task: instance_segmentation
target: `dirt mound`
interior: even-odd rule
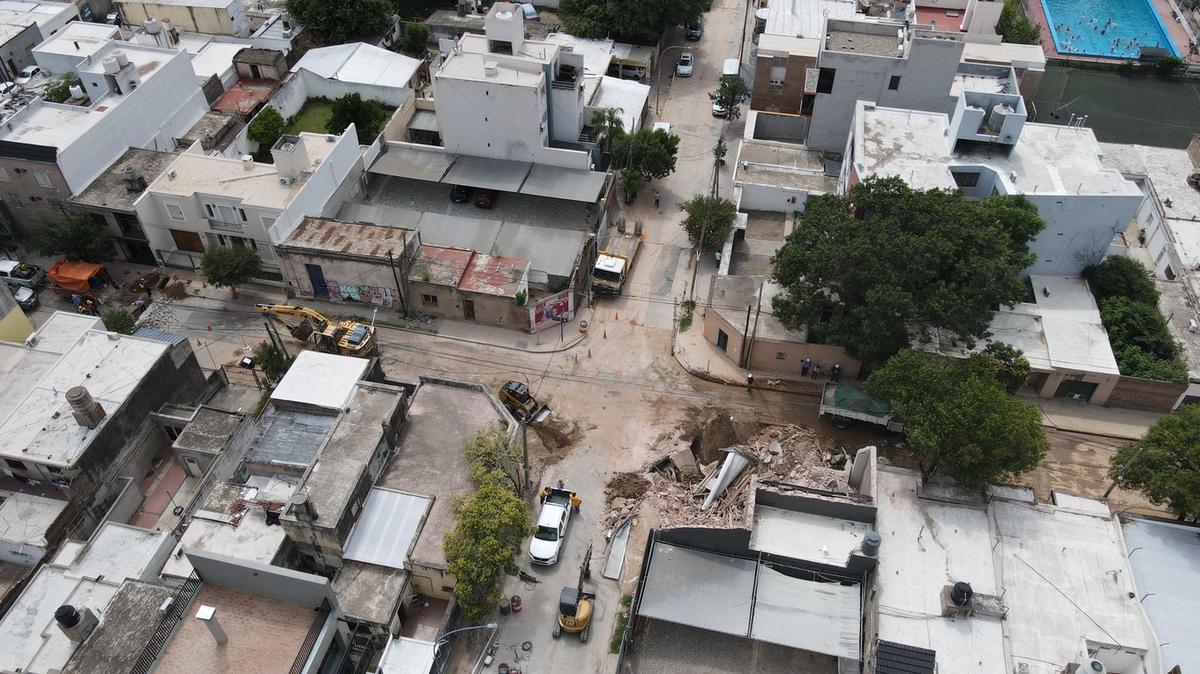
[[[615,475],[607,482],[605,491],[607,501],[611,504],[614,499],[634,500],[640,498],[647,490],[649,486],[645,478],[636,473],[624,472]]]
[[[573,446],[583,435],[576,421],[564,422],[552,415],[540,423],[529,427],[540,440],[547,452],[551,454],[559,453]]]
[[[693,452],[700,463],[708,463],[723,458],[722,449],[743,443],[761,430],[762,424],[756,421],[739,418],[735,421],[734,415],[727,409],[715,407],[695,408],[690,409],[689,419],[682,424],[680,430],[680,438],[686,442],[690,442]]]
[[[161,290],[162,294],[171,299],[178,300],[188,297],[188,293],[186,287],[182,282],[177,281],[170,284]]]

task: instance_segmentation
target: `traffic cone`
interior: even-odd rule
[[[607,339],[606,328],[603,333],[603,339]]]
[[[590,359],[592,357],[590,349],[588,349],[588,358]]]
[[[618,312],[614,312],[614,321],[619,320],[619,316]]]
[[[210,324],[207,325],[207,330],[211,332],[212,330],[212,325]]]

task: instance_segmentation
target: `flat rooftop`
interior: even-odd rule
[[[356,392],[358,383],[366,373],[369,361],[365,359],[307,350],[300,352],[295,361],[271,394],[270,401],[281,407],[311,410],[321,409],[336,414],[345,407]]]
[[[63,674],[93,674],[99,672],[121,672],[130,670],[136,663],[145,645],[151,638],[160,623],[159,607],[176,593],[176,588],[130,580],[126,580],[104,609],[103,619],[90,635],[71,656]]]
[[[852,552],[860,549],[864,535],[873,529],[870,524],[805,512],[794,511],[768,506],[756,505],[749,548],[762,552],[827,565],[846,566]]]
[[[15,545],[19,549],[25,545],[43,548],[47,545],[45,534],[67,505],[67,501],[29,494],[15,493],[7,497],[0,496],[0,541]],[[35,564],[37,560],[30,559]]]
[[[733,326],[742,328],[745,317],[746,306],[759,306],[758,295],[762,291],[761,311],[755,339],[802,343],[806,340],[806,330],[793,330],[787,327],[770,312],[774,296],[784,291],[777,283],[761,277],[748,276],[727,275],[718,276],[714,286],[711,309]]]
[[[444,539],[453,527],[452,503],[456,497],[473,491],[463,448],[476,433],[492,424],[502,425],[507,422],[493,395],[485,389],[471,385],[451,385],[423,379],[410,403],[406,425],[399,441],[399,448],[376,486],[431,497],[433,502],[410,556],[414,564],[445,569]]]
[[[829,51],[891,57],[899,57],[904,43],[895,33],[891,35],[879,34],[854,30],[843,30],[832,29],[826,32],[825,48]],[[903,31],[903,26],[898,26],[897,31]]]
[[[291,493],[262,493],[255,487],[225,483],[216,484],[194,514],[162,571],[162,575],[182,579],[189,577],[194,570],[186,553],[192,551],[205,551],[269,565],[275,562],[286,539],[282,526],[266,524],[266,510],[268,506],[279,512]]]
[[[404,570],[351,560],[345,560],[331,584],[341,609],[345,615],[353,619],[377,625],[389,625],[398,608],[408,582],[408,572]],[[388,669],[386,673],[391,674],[392,670]]]
[[[767,13],[765,30],[766,34],[797,37],[818,38],[824,31],[826,18],[833,19],[850,19],[855,17],[857,10],[857,3],[852,0],[778,0],[771,3],[765,8]]]
[[[223,451],[228,445],[234,434],[241,426],[245,418],[241,415],[206,407],[197,409],[192,419],[174,441],[171,445],[177,449],[215,455]]]
[[[1195,639],[1195,609],[1200,599],[1200,530],[1195,526],[1133,518],[1122,520],[1123,533],[1139,596],[1159,643],[1162,657],[1162,669],[1166,671],[1178,665],[1185,672],[1200,671],[1200,642]]]
[[[240,43],[229,43],[212,41],[202,47],[199,52],[192,55],[192,67],[198,78],[205,80],[214,75],[219,78],[234,67],[233,62],[234,57],[247,46]]]
[[[63,668],[75,647],[54,624],[54,611],[67,602],[77,608],[88,607],[99,617],[105,616],[105,609],[126,578],[141,579],[153,575],[169,547],[169,532],[154,532],[106,521],[86,544],[73,546],[70,554],[61,554],[52,562],[41,567],[0,622],[0,671],[45,672],[51,668]]]
[[[485,54],[457,51],[450,54],[434,74],[435,79],[455,79],[494,83],[503,86],[535,87],[543,80],[543,73],[539,65],[532,62],[526,64],[514,62],[504,55]],[[494,66],[495,75],[486,74],[488,66]]]
[[[810,191],[816,193],[832,193],[836,191],[838,177],[826,175],[823,153],[798,144],[761,140],[742,140],[735,165],[734,183],[744,183]]]
[[[315,217],[305,217],[279,247],[298,249],[351,256],[365,257],[388,261],[390,256],[397,259],[404,252],[408,239],[413,233],[409,230],[365,222],[344,222],[339,220]]]
[[[34,48],[32,52],[69,56],[77,56],[82,60],[98,52],[111,40],[119,36],[119,28],[112,25],[79,21],[73,21]]]
[[[301,472],[310,465],[337,418],[328,414],[314,414],[279,408],[271,404],[260,417],[258,432],[251,441],[245,457],[245,462],[270,466],[289,472]]]
[[[1108,195],[1137,196],[1141,194],[1134,183],[1123,178],[1120,173],[1100,164],[1101,149],[1091,129],[1032,123],[1025,123],[1015,147],[975,145],[970,151],[952,151],[949,139],[949,119],[946,114],[886,108],[860,102],[855,128],[853,160],[862,167],[861,175],[897,176],[918,189],[958,188],[950,170],[959,166],[986,167],[995,171],[1001,191],[1006,194],[1047,195]]]
[[[171,348],[167,343],[93,329],[100,321],[92,317],[78,317],[58,311],[35,335],[53,335],[31,347],[0,342],[0,373],[8,382],[7,393],[0,395],[0,456],[60,467],[72,465],[91,441],[117,412],[153,366]],[[65,395],[68,389],[85,384],[93,398],[106,410],[107,416],[94,430],[75,422]]]
[[[149,190],[157,193],[191,197],[197,193],[221,195],[226,198],[241,200],[244,205],[283,210],[288,206],[308,181],[310,174],[305,174],[290,184],[281,184],[279,171],[275,165],[255,163],[245,165],[241,160],[192,152],[178,154],[169,168],[174,171],[175,178],[169,177],[169,173],[160,176],[149,185]],[[302,140],[311,168],[324,161],[331,153],[336,144],[328,142],[325,135],[303,132],[299,135]]]
[[[288,672],[300,652],[314,619],[314,612],[310,607],[204,582],[155,664],[154,671],[161,674],[191,674],[195,672],[214,674],[253,672]],[[195,617],[201,606],[215,607],[216,616],[229,639],[225,644],[217,644],[203,621]]]
[[[132,212],[134,201],[141,195],[142,191],[133,191],[128,188],[124,176],[125,169],[130,166],[148,183],[153,181],[168,168],[178,155],[173,153],[135,148],[131,148],[98,176],[82,191],[71,199],[73,203],[118,211]]]

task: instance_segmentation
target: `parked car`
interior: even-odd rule
[[[11,93],[16,90],[18,86],[15,82],[9,81],[0,82],[0,95],[7,95]]]
[[[35,65],[31,66],[28,66],[21,70],[15,80],[16,84],[21,85],[27,84],[35,77],[41,73],[40,67]]]
[[[620,75],[621,79],[640,81],[644,80],[647,75],[647,68],[640,66],[632,66],[624,65],[620,67]]]
[[[13,296],[17,303],[24,311],[29,312],[37,309],[40,303],[37,293],[31,289],[23,286],[11,287]]]
[[[698,18],[687,25],[686,39],[690,41],[698,41],[701,39],[703,31],[703,18]]]
[[[14,260],[0,260],[0,278],[12,286],[20,286],[32,289],[35,288],[43,282],[46,276],[45,270],[39,267]]]
[[[537,522],[537,527],[529,546],[529,557],[532,564],[551,565],[557,563],[572,512],[578,510],[579,499],[575,493],[560,486],[556,488],[546,487],[541,494],[542,507]]]
[[[676,75],[680,77],[690,77],[693,72],[693,64],[694,66],[693,55],[691,52],[682,52],[679,58],[676,69]]]
[[[474,202],[475,206],[482,209],[491,209],[494,207],[496,199],[496,193],[494,190],[486,189],[479,189],[476,194]]]
[[[470,201],[472,190],[470,187],[459,185],[454,185],[450,193],[450,198],[453,203],[466,203]]]
[[[712,116],[720,118],[727,118],[729,113],[727,109],[719,103],[714,102],[712,106]]]

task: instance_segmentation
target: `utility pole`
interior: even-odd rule
[[[524,474],[522,482],[522,491],[523,495],[528,493],[531,484],[530,479],[530,469],[527,439],[528,419],[526,415],[522,415],[521,424]]]
[[[758,295],[753,328],[751,332],[748,336],[748,341],[746,351],[746,368],[750,370],[750,364],[758,326],[761,313],[761,302],[764,282],[761,282],[758,290]]]
[[[1103,495],[1103,498],[1107,499],[1113,490],[1116,488],[1128,469],[1138,460],[1144,451],[1142,446],[1138,445],[1133,455],[1120,469],[1110,485]]]
[[[402,308],[406,315],[408,312],[407,299],[397,271],[395,262],[391,250],[387,251],[387,256],[391,270],[392,271],[397,291],[400,297]]]

